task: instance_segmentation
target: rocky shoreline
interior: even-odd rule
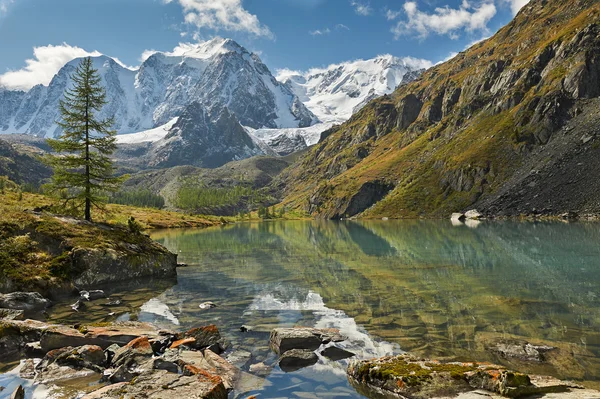
[[[248,372],[237,367],[235,348],[231,348],[215,325],[202,326],[181,332],[161,330],[149,323],[133,322],[121,322],[84,326],[70,326],[46,323],[33,320],[17,320],[1,319],[0,324],[0,358],[16,352],[23,359],[14,371],[21,379],[32,381],[32,386],[15,386],[11,398],[24,398],[27,390],[38,385],[58,392],[70,389],[70,396],[83,399],[176,398],[194,398],[225,399],[230,391],[243,392],[264,385],[272,366],[259,363],[251,365]],[[371,398],[451,398],[544,397],[551,398],[600,397],[600,392],[585,389],[577,384],[548,377],[523,374],[499,366],[486,363],[446,363],[418,358],[406,354],[376,359],[358,359],[350,362],[347,371],[349,381],[359,393]],[[334,361],[355,357],[352,353],[334,345],[348,339],[335,329],[300,328],[277,328],[271,331],[269,342],[271,348],[278,356],[277,363],[283,372],[293,372],[316,364],[318,360],[317,352]]]

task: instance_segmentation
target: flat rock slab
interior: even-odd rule
[[[216,376],[211,376],[209,373],[190,376],[185,376],[172,373],[162,370],[156,370],[151,373],[143,374],[136,378],[135,383],[124,383],[112,385],[86,395],[81,399],[133,399],[137,398],[158,399],[227,399],[227,392],[220,377]]]
[[[87,345],[96,345],[104,349],[113,344],[124,345],[141,336],[156,339],[169,332],[159,332],[156,327],[148,323],[128,322],[119,322],[106,326],[87,327],[80,330],[68,326],[51,324],[33,320],[4,320],[0,321],[0,355],[4,353],[3,348],[10,349],[11,344],[16,349],[15,343],[22,344],[39,341],[41,349],[45,353],[55,349],[59,349],[67,346],[76,347]]]
[[[339,330],[333,329],[298,328],[278,328],[271,331],[270,339],[270,345],[276,353],[281,354],[293,349],[304,349],[313,351],[317,349],[323,344],[334,342],[342,342],[347,338],[340,334]]]

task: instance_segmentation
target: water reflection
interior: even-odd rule
[[[327,309],[337,309],[374,337],[427,357],[496,361],[526,371],[552,374],[560,377],[591,381],[600,380],[600,226],[595,224],[529,223],[507,222],[483,223],[474,228],[463,225],[454,227],[449,221],[384,221],[343,222],[312,221],[244,224],[208,230],[158,232],[154,237],[180,255],[180,260],[195,266],[182,272],[172,295],[182,303],[227,297],[232,304],[211,314],[223,321],[252,322],[243,317],[258,299],[294,304],[294,289],[319,295]],[[493,351],[498,342],[522,342],[520,340],[555,346],[557,358],[548,363],[532,364],[500,357]],[[279,316],[265,323],[265,330],[281,323],[315,325],[315,312],[298,309],[299,315],[280,310]],[[209,318],[198,310],[183,308],[179,318],[183,324]],[[280,283],[293,288],[277,293],[276,288]]]

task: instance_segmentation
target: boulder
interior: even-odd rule
[[[111,364],[114,357],[117,352],[121,347],[117,344],[113,344],[104,350],[105,362],[105,364],[109,365]]]
[[[144,373],[137,377],[134,384],[121,383],[102,388],[83,397],[82,399],[131,399],[143,397],[149,399],[167,398],[206,399],[227,399],[227,392],[220,377],[206,373],[202,373],[188,376],[171,373],[163,370],[153,370],[152,372]]]
[[[482,216],[482,214],[476,210],[468,210],[464,215],[466,219],[471,220],[476,220],[481,218]]]
[[[177,338],[181,340],[188,338],[196,339],[193,344],[190,340],[188,343],[192,348],[197,349],[203,349],[215,344],[222,342],[222,338],[218,329],[215,325],[211,325],[207,326],[194,328],[182,334],[179,334]]]
[[[38,311],[43,310],[51,306],[51,302],[36,292],[14,292],[7,294],[0,294],[0,308],[28,311]]]
[[[105,364],[105,356],[103,350],[99,346],[89,345],[85,345],[77,348],[69,347],[49,351],[38,365],[37,368],[41,373],[47,373],[54,365],[62,367],[69,367],[76,370],[87,369],[99,373],[103,372]]]
[[[272,331],[270,337],[270,344],[272,348],[276,353],[281,354],[293,349],[305,349],[314,351],[319,348],[321,344],[325,344],[331,342],[340,342],[345,340],[346,338],[340,334],[339,330],[331,329],[299,328],[277,328]]]
[[[0,308],[0,319],[13,320],[23,320],[24,318],[24,310],[10,309]]]
[[[148,358],[153,356],[154,352],[147,337],[143,336],[134,339],[127,344],[116,351],[110,364],[117,367],[132,361],[140,362],[138,358]]]
[[[238,368],[234,366],[218,355],[210,350],[204,350],[204,356],[209,365],[212,366],[212,370],[214,370],[214,374],[220,376],[226,389],[233,389],[236,383],[240,376],[241,372]]]
[[[294,349],[287,351],[280,357],[279,361],[279,365],[281,369],[285,372],[293,372],[306,367],[312,366],[318,362],[318,357],[313,351],[304,349]]]

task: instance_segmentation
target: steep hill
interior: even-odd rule
[[[313,68],[306,72],[284,70],[279,72],[277,79],[292,91],[321,122],[309,127],[278,129],[248,129],[252,135],[262,140],[282,156],[315,144],[319,141],[320,133],[330,128],[335,124],[340,124],[346,121],[370,101],[380,96],[392,93],[399,85],[406,84],[414,80],[427,68],[432,65],[427,61],[411,58],[400,58],[389,55],[383,55],[372,59],[352,61],[331,65],[326,68]]]
[[[472,207],[499,215],[514,215],[524,213],[541,213],[557,214],[568,211],[600,213],[600,195],[593,181],[600,173],[600,148],[598,107],[600,90],[600,3],[596,0],[532,0],[510,23],[491,38],[478,44],[447,62],[430,69],[414,82],[399,88],[391,95],[375,99],[347,122],[324,133],[320,142],[273,184],[285,194],[285,203],[322,217],[335,218],[358,215],[369,217],[447,217],[452,212]]]

